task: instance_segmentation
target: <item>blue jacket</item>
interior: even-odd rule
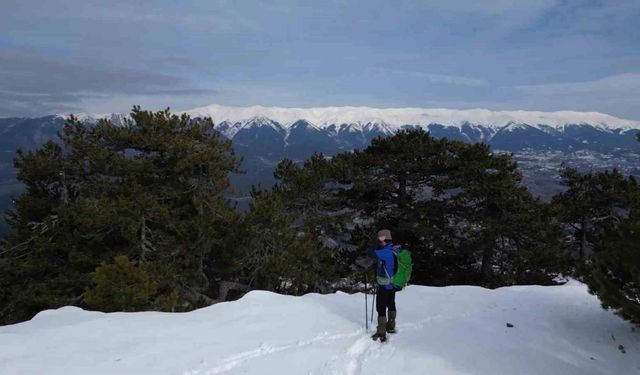
[[[372,254],[377,258],[378,262],[377,267],[376,276],[386,278],[392,277],[395,273],[396,263],[395,265],[394,249],[393,244],[389,242],[383,246],[372,250]],[[384,285],[384,289],[390,290],[394,288],[393,284]]]

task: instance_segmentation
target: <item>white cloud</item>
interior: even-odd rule
[[[595,110],[620,116],[637,119],[640,114],[637,109],[640,102],[640,73],[625,73],[605,77],[594,80],[577,82],[566,82],[516,86],[517,91],[521,94],[520,103],[535,103],[539,107],[554,109],[570,109],[584,111],[590,111]]]
[[[635,97],[640,100],[640,73],[626,73],[624,74],[614,75],[590,81],[540,84],[536,85],[522,85],[517,87],[523,94],[530,95],[547,95],[573,97],[616,98],[624,98]]]

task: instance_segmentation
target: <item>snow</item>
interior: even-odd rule
[[[220,304],[187,313],[98,313],[69,307],[41,312],[30,321],[0,328],[0,374],[173,374],[194,375],[217,374],[558,374],[640,374],[640,337],[629,324],[599,306],[597,298],[588,294],[586,286],[573,280],[562,286],[520,286],[491,290],[469,286],[433,287],[411,286],[397,295],[399,333],[393,335],[387,343],[373,342],[364,329],[364,295],[339,293],[328,295],[309,294],[302,297],[284,296],[262,291],[251,292],[238,301]],[[626,354],[617,348],[623,344]]]
[[[512,124],[527,125],[547,131],[548,126],[559,131],[570,125],[587,125],[606,131],[618,130],[625,131],[640,129],[640,121],[622,119],[606,114],[595,112],[560,111],[552,112],[530,111],[495,111],[484,109],[475,109],[459,110],[439,108],[380,108],[347,106],[335,107],[296,108],[254,106],[242,107],[213,104],[177,113],[186,113],[193,117],[211,117],[216,124],[227,122],[234,125],[226,135],[232,136],[246,124],[255,123],[261,126],[269,126],[277,130],[281,125],[286,133],[292,125],[301,120],[308,122],[311,126],[323,129],[333,125],[338,129],[342,125],[351,125],[351,131],[365,131],[376,128],[390,135],[405,125],[416,125],[424,127],[434,124],[461,128],[465,124],[473,127],[478,126],[498,130]],[[75,115],[82,121],[94,122],[101,118],[110,118],[119,125],[127,115],[117,114],[98,114],[80,113]],[[57,114],[66,118],[69,114]]]
[[[126,119],[130,119],[130,116],[128,115],[117,113],[105,113],[99,114],[93,113],[77,112],[75,113],[60,113],[53,115],[56,117],[61,118],[65,120],[72,114],[81,122],[86,122],[91,124],[95,123],[100,119],[109,119],[113,123],[117,125],[123,125],[125,120]]]
[[[504,131],[511,132],[519,130],[526,130],[529,126],[529,125],[521,123],[513,123],[505,126],[505,128],[501,129]]]
[[[403,125],[416,125],[427,126],[431,124],[460,127],[466,123],[486,126],[492,128],[501,128],[511,123],[527,124],[532,126],[547,125],[559,129],[569,125],[586,124],[603,129],[640,129],[640,122],[622,119],[596,112],[559,111],[555,112],[525,111],[494,111],[483,109],[458,110],[438,108],[434,109],[422,108],[378,108],[345,106],[339,107],[291,108],[256,106],[238,107],[213,104],[208,106],[192,109],[185,112],[194,117],[210,116],[217,123],[222,121],[239,122],[257,116],[263,116],[288,127],[300,119],[304,119],[317,126],[324,127],[345,124],[384,124],[394,131]]]
[[[248,128],[267,127],[271,128],[277,132],[281,132],[286,131],[280,125],[272,120],[267,118],[263,116],[255,116],[246,120],[240,121],[234,123],[225,131],[223,133],[230,138],[233,138],[240,130]],[[231,123],[228,120],[227,123]]]

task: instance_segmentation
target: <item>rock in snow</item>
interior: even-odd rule
[[[309,294],[302,297],[284,296],[262,291],[251,292],[238,301],[220,304],[188,313],[99,313],[68,307],[41,312],[30,321],[0,328],[0,374],[174,374],[193,375],[216,374],[461,374],[640,374],[640,334],[632,331],[630,324],[601,308],[596,297],[588,294],[586,286],[574,280],[561,286],[519,286],[491,290],[469,286],[433,287],[411,286],[397,295],[398,315],[398,332],[385,344],[372,341],[364,329],[364,295],[339,293],[328,295]],[[505,321],[512,323],[517,329],[505,328]],[[626,354],[617,348],[623,344]]]

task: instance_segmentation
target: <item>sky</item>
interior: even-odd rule
[[[169,107],[178,111],[210,104],[300,107],[349,105],[379,107],[484,108],[499,110],[562,110],[595,111],[640,121],[640,0],[447,0],[443,1],[355,0],[280,1],[276,0],[185,1],[0,0],[0,117],[87,112],[91,113],[128,112],[134,104],[153,110]]]

